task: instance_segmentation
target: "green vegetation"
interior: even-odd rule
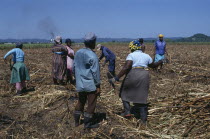
[[[169,43],[166,39],[167,45],[210,45],[210,42],[170,42],[169,40]],[[28,49],[43,48],[49,48],[54,44],[47,43],[43,44],[45,43],[41,44],[24,44],[24,49]],[[127,42],[106,42],[102,43],[99,43],[105,46],[113,46],[126,45],[130,44]],[[0,44],[0,50],[5,49],[11,49],[15,47],[15,44]],[[145,44],[148,45],[152,45],[155,43],[148,41],[146,41]],[[73,45],[73,46],[80,45],[80,46],[84,44],[80,43],[76,43],[74,44]]]
[[[167,45],[210,45],[210,42],[178,42],[165,40],[167,43]],[[130,43],[128,42],[106,42],[102,43],[99,43],[106,46],[110,46],[111,44],[111,46],[118,45],[127,45]],[[150,41],[145,41],[145,44],[148,45],[154,45],[154,42]]]
[[[52,46],[54,44],[48,43],[44,43],[42,44],[24,44],[24,48],[30,49],[37,48],[48,48]],[[0,49],[10,49],[15,47],[15,44],[0,44]]]
[[[187,38],[183,38],[177,41],[182,42],[210,42],[210,37],[204,34],[199,33],[197,34],[196,34],[192,36]]]
[[[168,42],[166,41],[169,46],[171,44],[176,45],[210,45],[210,42]]]
[[[172,45],[210,45],[210,37],[206,35],[202,34],[196,34],[192,36],[187,38],[183,38],[175,39],[165,38],[165,40],[169,46],[170,44]],[[48,48],[52,46],[54,44],[50,43],[43,43],[35,44],[37,43],[31,44],[27,44],[29,43],[25,44],[24,43],[24,48],[28,49],[39,48]],[[128,45],[129,43],[129,41],[124,42],[115,41],[112,41],[108,42],[103,42],[100,44],[107,46],[124,45]],[[0,44],[0,49],[10,49],[15,47],[15,44],[11,44],[7,43],[9,44]],[[155,39],[147,40],[146,38],[145,43],[147,45],[153,45],[156,40]],[[80,46],[84,44],[82,43],[73,43],[73,46],[80,45]],[[120,40],[122,41],[122,39]]]

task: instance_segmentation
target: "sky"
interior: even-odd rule
[[[28,39],[33,38],[48,39],[52,37],[52,34],[61,36],[64,38],[83,38],[87,32],[93,32],[100,38],[151,38],[149,37],[155,38],[159,33],[164,34],[165,37],[188,37],[198,33],[203,33],[210,36],[210,0],[58,0],[1,0],[0,17],[0,39],[5,39],[9,38],[18,39]]]

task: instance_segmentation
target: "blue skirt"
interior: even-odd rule
[[[164,55],[156,54],[155,57],[155,61],[153,62],[157,62],[161,60],[165,59],[165,55],[163,54]]]

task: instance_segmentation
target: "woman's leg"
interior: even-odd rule
[[[22,91],[22,87],[21,82],[19,82],[15,84],[17,92],[17,95],[20,95],[22,93],[21,89]]]
[[[71,68],[69,71],[69,75],[70,83],[74,85],[75,85],[75,83],[73,77],[73,72]]]
[[[70,79],[70,69],[67,68],[67,70],[66,75],[67,73],[66,77],[67,81],[66,79],[66,84],[69,83]]]
[[[21,82],[17,82],[19,83],[16,83],[16,90],[21,90],[22,88]]]
[[[21,84],[22,88],[26,88],[26,85],[25,80],[21,82]]]
[[[130,108],[130,103],[126,101],[122,101],[124,109],[124,114],[123,112],[122,116],[127,117],[127,116],[131,116],[130,113],[131,115]]]
[[[141,121],[143,124],[146,124],[147,120],[148,110],[148,105],[146,104],[141,104],[135,103],[134,106],[137,107],[138,107]]]
[[[58,82],[56,78],[53,78],[53,81],[54,85],[58,85]]]
[[[74,85],[75,85],[75,82],[74,82],[72,74],[70,76],[70,83]]]
[[[22,89],[22,93],[26,93],[27,92],[26,87],[26,85],[25,80],[21,82]]]

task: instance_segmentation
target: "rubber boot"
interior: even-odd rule
[[[98,123],[94,123],[93,121],[93,117],[92,119],[93,114],[85,113],[84,116],[84,129],[97,128],[99,127],[99,124]]]
[[[148,106],[141,106],[139,107],[140,111],[140,115],[141,123],[145,125],[146,125],[147,121],[148,110]]]
[[[124,113],[123,113],[120,115],[126,118],[130,118],[131,116],[130,107],[130,103],[126,101],[122,101],[123,103],[124,109]]]
[[[80,117],[82,113],[81,111],[75,111],[74,113],[75,127],[79,126],[80,124]]]

